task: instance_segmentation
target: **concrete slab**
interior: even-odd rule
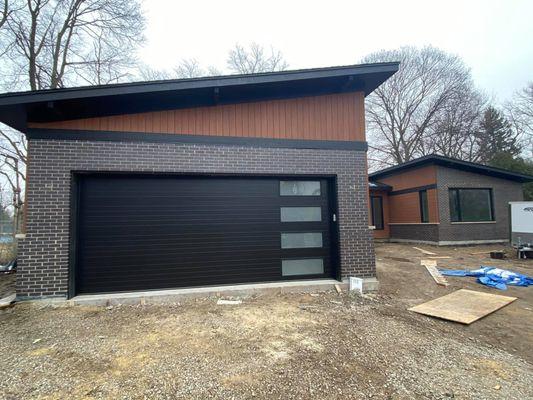
[[[331,279],[314,280],[247,284],[174,289],[106,294],[84,295],[79,295],[67,301],[71,305],[104,306],[123,304],[125,305],[150,304],[172,304],[184,300],[197,298],[231,296],[234,297],[247,297],[259,294],[294,293],[302,293],[317,292],[335,290],[335,284],[340,285],[343,289],[347,289],[347,284]]]

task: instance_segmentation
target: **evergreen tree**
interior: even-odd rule
[[[508,153],[503,153],[503,152],[494,156],[491,161],[489,165],[496,167],[519,173],[533,176],[533,161],[531,160],[524,159],[520,157],[514,157]],[[523,185],[524,200],[533,200],[533,182],[531,182]]]
[[[486,164],[491,164],[492,160],[506,155],[512,158],[517,157],[521,151],[521,147],[516,134],[513,130],[511,125],[505,118],[496,108],[489,106],[485,111],[482,118],[479,131],[477,136],[477,140],[479,148],[479,162]]]

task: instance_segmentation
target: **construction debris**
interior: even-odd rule
[[[497,310],[507,305],[516,300],[516,297],[510,297],[468,290],[464,289],[460,289],[452,293],[408,309],[411,311],[430,316],[461,323],[468,325]]]
[[[423,254],[435,256],[437,255],[436,253],[429,251],[416,247],[413,246],[413,248],[423,253]]]
[[[453,257],[447,256],[428,256],[429,259],[450,259]]]
[[[508,285],[519,286],[523,286],[525,287],[533,285],[533,277],[528,276],[511,271],[489,266],[482,266],[478,269],[474,270],[461,270],[441,269],[440,274],[448,276],[464,277],[466,276],[477,277],[477,282],[490,287],[493,287],[500,290],[506,290]]]
[[[434,260],[430,260],[425,259],[421,260],[421,265],[424,265],[427,270],[437,284],[444,286],[448,286],[448,282],[447,281],[442,275],[437,268],[437,262]]]
[[[342,292],[342,290],[338,284],[336,284],[334,285],[336,290],[338,294],[341,294]]]

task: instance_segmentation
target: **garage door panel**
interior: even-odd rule
[[[88,293],[156,289],[190,286],[283,280],[318,276],[327,277],[334,275],[331,259],[331,242],[329,216],[329,200],[325,190],[318,196],[280,196],[280,180],[273,178],[240,178],[145,176],[87,176],[80,180],[76,282],[77,293]],[[284,258],[307,258],[323,260],[322,274],[283,276],[282,265]],[[282,232],[320,232],[322,241],[320,248],[305,248],[285,249],[281,247]],[[320,221],[282,222],[281,207],[320,207]],[[297,272],[300,264],[296,262],[290,271]],[[321,184],[326,187],[326,181],[322,179]]]

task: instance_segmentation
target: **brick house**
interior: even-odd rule
[[[18,299],[52,296],[67,298],[85,294],[255,282],[326,278],[341,280],[351,276],[370,278],[375,276],[373,241],[368,225],[368,184],[364,122],[364,98],[399,69],[397,63],[374,64],[247,75],[135,83],[0,94],[0,121],[25,133],[29,143],[26,227],[25,239],[19,241],[19,269],[17,275]]]
[[[370,174],[370,222],[374,228],[374,238],[397,241],[411,241],[442,245],[490,243],[509,241],[509,202],[523,200],[522,183],[533,181],[533,177],[483,165],[436,155],[430,155],[402,164],[381,170]]]

